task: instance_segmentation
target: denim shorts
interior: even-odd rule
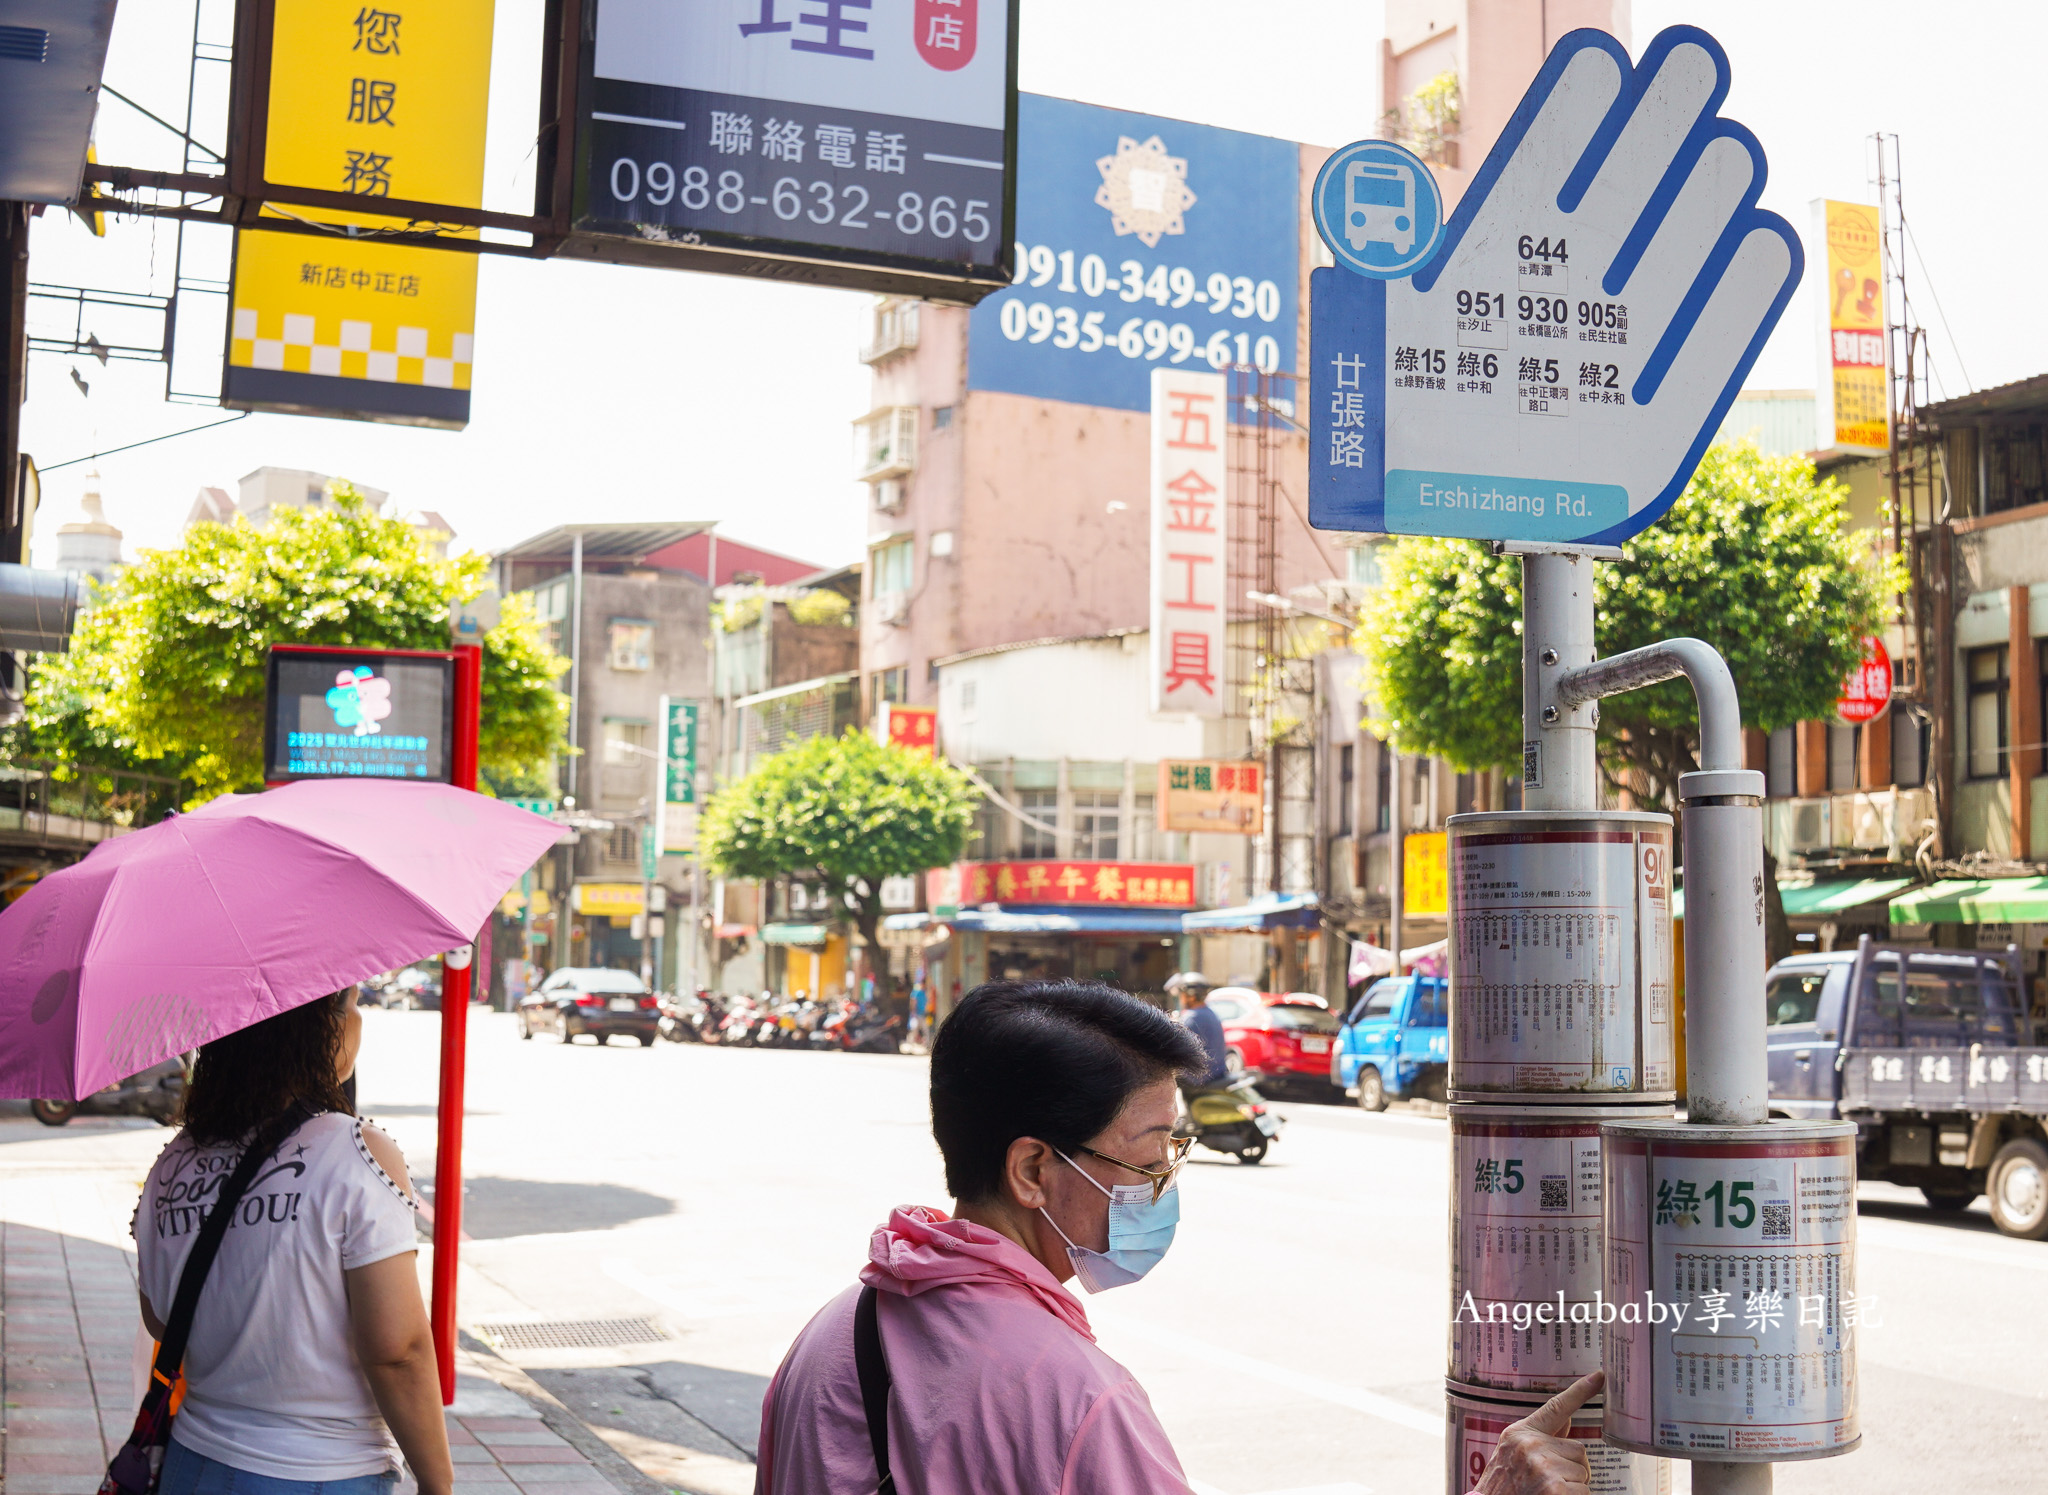
[[[158,1495],[392,1495],[400,1476],[394,1471],[323,1481],[305,1481],[280,1478],[237,1469],[188,1449],[172,1438],[167,1448],[159,1482]]]

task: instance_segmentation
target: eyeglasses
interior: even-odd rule
[[[1078,1150],[1147,1178],[1152,1182],[1152,1200],[1157,1202],[1182,1166],[1193,1144],[1193,1138],[1177,1137],[1169,1139],[1170,1160],[1164,1168],[1148,1168],[1130,1163],[1085,1146]]]

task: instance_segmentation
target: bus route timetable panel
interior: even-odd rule
[[[601,0],[581,126],[582,175],[577,202],[578,230],[645,241],[905,262],[923,261],[1000,276],[1009,245],[1005,212],[1010,100],[1009,0],[693,0]]]

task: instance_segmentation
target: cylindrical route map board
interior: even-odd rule
[[[1450,947],[1450,1100],[1528,1103],[1667,1102],[1675,1099],[1671,914],[1671,820],[1667,815],[1632,812],[1488,812],[1449,819]]]
[[[1849,1122],[1774,1122],[1745,1128],[1631,1120],[1602,1126],[1604,1208],[1606,1212],[1605,1298],[1618,1314],[1604,1326],[1605,1437],[1637,1451],[1733,1462],[1778,1462],[1846,1453],[1859,1443],[1855,1352],[1856,1124]]]

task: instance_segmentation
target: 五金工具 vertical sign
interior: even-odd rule
[[[1227,618],[1226,482],[1227,382],[1223,373],[1157,368],[1151,375],[1151,709],[1218,717],[1225,714],[1225,633]]]
[[[1817,391],[1818,443],[1821,449],[1874,452],[1888,450],[1887,345],[1879,210],[1869,205],[1823,200],[1814,203],[1815,225],[1826,245],[1826,276],[1820,287],[1821,376]]]
[[[261,174],[268,183],[349,193],[363,198],[363,213],[295,208],[294,215],[335,225],[333,235],[238,229],[222,403],[234,407],[460,429],[468,422],[478,256],[348,236],[347,228],[407,228],[407,220],[376,215],[377,200],[395,198],[480,208],[495,0],[274,0]]]
[[[688,852],[694,850],[697,812],[696,770],[699,703],[662,696],[659,703],[660,741],[658,771],[661,794],[657,840],[663,852]]]
[[[1014,0],[608,0],[596,7],[594,39],[579,108],[574,235],[563,253],[912,294],[969,304],[1009,282],[1014,102]]]

